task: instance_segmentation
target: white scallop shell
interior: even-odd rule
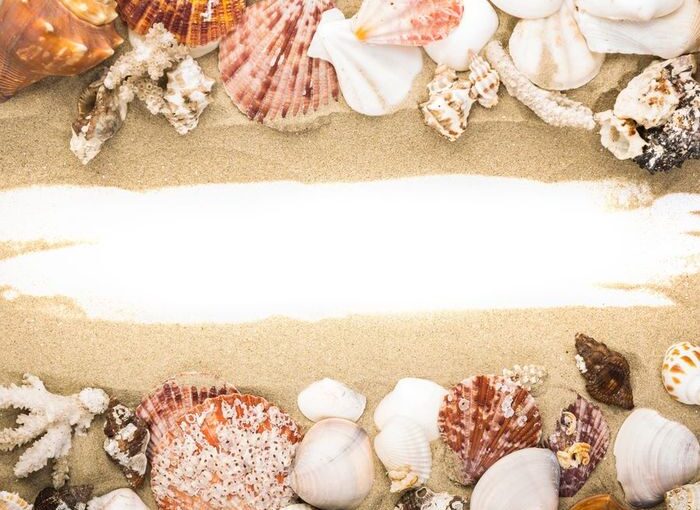
[[[429,442],[421,426],[409,419],[402,416],[394,416],[374,439],[375,452],[384,465],[391,481],[391,492],[398,492],[423,485],[427,482],[430,476],[432,465],[432,456]]]
[[[517,18],[530,19],[544,18],[558,12],[564,0],[491,0],[494,5],[505,12]]]
[[[470,503],[470,510],[557,510],[559,505],[559,490],[560,468],[556,456],[548,449],[528,448],[511,453],[500,459],[488,469],[475,486]]]
[[[515,65],[528,79],[540,87],[550,90],[567,90],[581,87],[597,76],[605,59],[605,54],[591,52],[568,6],[564,4],[558,12],[546,18],[520,20],[515,27],[509,40],[509,51]]]
[[[616,462],[617,478],[624,490],[626,499],[632,505],[642,507],[654,506],[662,501],[666,492],[688,482],[697,475],[700,465],[700,445],[694,434],[682,424],[666,419],[655,410],[640,408],[631,413],[620,428],[615,442],[614,451]]]
[[[632,119],[621,119],[615,115],[611,109],[597,114],[595,117],[600,126],[601,144],[611,152],[620,160],[625,160],[634,158],[642,154],[647,142],[642,138],[637,129],[637,124]]]
[[[335,69],[344,99],[353,110],[366,115],[375,116],[384,115],[395,111],[403,101],[407,99],[414,80],[422,70],[423,61],[420,49],[415,47],[367,44],[358,40],[352,29],[352,20],[346,19],[340,10],[336,8],[324,12],[308,51],[310,57],[323,59],[331,63]]]
[[[662,373],[664,385],[668,393],[676,400],[682,403],[692,405],[700,405],[700,346],[694,345],[688,342],[681,342],[671,346],[667,351],[663,362]]]
[[[615,20],[642,21],[648,21],[652,19],[665,16],[674,12],[683,4],[684,0],[576,0],[576,6],[580,9],[594,16]]]
[[[469,48],[475,53],[479,53],[485,44],[489,42],[498,28],[499,20],[496,12],[487,0],[467,0],[464,4],[464,11],[459,25],[446,38],[429,44],[424,47],[426,52],[435,63],[445,65],[458,71],[466,71],[470,65]]]
[[[125,488],[115,490],[104,495],[91,500],[88,505],[88,510],[149,510],[148,507],[132,489]]]
[[[439,438],[438,419],[439,412],[444,398],[448,393],[445,388],[430,380],[414,378],[405,378],[398,381],[393,391],[386,395],[374,411],[374,420],[376,427],[380,430],[395,416],[403,416],[410,419],[422,427],[429,441]]]
[[[366,397],[338,381],[329,378],[325,378],[311,384],[299,393],[297,401],[299,409],[305,417],[314,422],[327,418],[341,418],[356,422],[364,412],[366,404]]]
[[[666,506],[666,510],[700,510],[700,482],[694,484],[686,485],[676,488],[666,493],[665,498]]]
[[[335,418],[319,421],[311,427],[298,447],[289,479],[292,489],[301,499],[315,507],[325,510],[346,510],[358,507],[369,493],[374,482],[374,470],[372,449],[369,437],[363,429],[351,421]]]

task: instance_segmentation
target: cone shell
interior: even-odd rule
[[[116,15],[113,5],[103,3],[98,0],[40,0],[22,1],[0,1],[0,102],[9,99],[19,90],[49,76],[70,76],[80,74],[97,65],[113,55],[114,49],[123,42],[111,22]]]
[[[295,497],[287,480],[296,448],[302,437],[297,424],[286,414],[261,397],[250,395],[230,394],[211,398],[182,415],[177,421],[177,426],[169,432],[172,437],[154,459],[151,472],[151,488],[160,510],[172,510],[184,508],[191,510],[237,509],[242,510],[266,510],[283,507],[292,503]]]
[[[461,483],[468,485],[475,483],[496,461],[512,452],[537,445],[541,436],[541,419],[539,410],[534,399],[528,391],[503,377],[494,375],[486,376],[482,375],[470,378],[452,388],[444,400],[439,415],[438,425],[442,439],[460,458],[462,471],[459,475]]]
[[[577,334],[575,341],[576,349],[582,361],[579,368],[586,382],[586,388],[590,396],[597,401],[630,410],[634,407],[629,363],[623,355],[615,351],[610,350],[605,344],[583,334]]]
[[[682,403],[692,405],[700,405],[700,346],[694,345],[688,342],[681,342],[671,346],[667,351],[663,362],[662,373],[664,386],[669,394],[676,400]]]
[[[563,497],[570,497],[578,493],[607,452],[610,441],[610,429],[600,409],[579,395],[575,402],[563,410],[559,420],[556,425],[555,432],[549,436],[548,446],[557,456],[561,470],[561,476],[559,494]]]
[[[32,505],[24,500],[17,494],[4,491],[0,491],[0,510],[31,510]]]
[[[375,452],[383,464],[391,481],[391,492],[398,492],[423,485],[429,480],[432,464],[432,456],[429,442],[420,425],[404,417],[396,416],[389,421],[375,438],[374,443]]]
[[[625,506],[618,501],[611,495],[597,495],[585,499],[579,502],[569,510],[627,510]]]
[[[697,483],[686,485],[676,488],[666,493],[665,497],[666,509],[669,510],[700,510],[700,482]]]
[[[353,19],[352,27],[355,35],[361,41],[373,44],[381,44],[411,46],[423,46],[432,42],[441,40],[448,36],[460,23],[464,9],[462,0],[364,0],[358,12]]]
[[[426,487],[420,487],[408,491],[404,493],[395,506],[394,510],[466,510],[468,507],[468,502],[463,498],[446,493],[435,493]]]

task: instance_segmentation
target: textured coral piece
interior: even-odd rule
[[[439,415],[438,422],[442,439],[460,457],[462,470],[459,475],[462,483],[469,485],[477,481],[485,471],[499,459],[512,452],[537,445],[541,436],[541,416],[534,399],[528,391],[502,376],[482,376],[471,377],[452,388],[445,398]]]
[[[624,409],[632,409],[634,406],[629,363],[623,355],[615,351],[610,350],[605,344],[579,333],[575,339],[576,349],[584,364],[580,370],[586,382],[586,388],[591,397],[600,402],[620,407]]]
[[[246,10],[239,26],[222,41],[219,53],[219,67],[226,90],[235,105],[250,119],[275,126],[275,121],[314,113],[338,100],[339,92],[337,77],[331,64],[323,60],[309,57],[307,51],[315,33],[323,12],[334,7],[332,0],[264,0],[255,4]]]
[[[150,437],[148,427],[142,419],[137,416],[128,408],[115,399],[111,399],[106,415],[104,430],[106,437],[104,444],[104,449],[113,460],[118,463],[131,487],[137,488],[144,482],[147,465],[147,458],[146,453]]]
[[[0,510],[31,510],[32,506],[31,504],[21,498],[18,494],[2,491],[0,494]]]
[[[425,487],[420,487],[408,491],[403,494],[395,506],[394,510],[464,510],[468,508],[468,502],[463,498],[446,493],[436,493]]]
[[[626,510],[628,509],[611,495],[597,495],[585,499],[579,502],[572,507],[571,510]]]
[[[88,485],[81,485],[83,486],[64,487],[60,489],[46,488],[39,492],[34,503],[34,510],[84,510],[92,495],[93,487]]]

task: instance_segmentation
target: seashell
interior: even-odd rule
[[[0,491],[0,510],[32,510],[32,505],[27,502],[21,498],[18,494],[4,491]]]
[[[131,487],[137,488],[143,483],[148,463],[146,454],[150,438],[148,427],[142,419],[135,415],[133,411],[113,398],[107,411],[104,432],[106,436],[103,447],[112,460],[118,463]]]
[[[440,411],[438,423],[442,439],[457,455],[461,462],[460,482],[467,486],[473,484],[498,460],[512,452],[537,445],[541,436],[541,416],[534,399],[527,390],[500,376],[486,376],[482,375],[469,378],[453,387],[444,399]]]
[[[126,488],[122,488],[110,492],[102,496],[93,499],[89,502],[87,510],[147,510],[149,509],[134,491]]]
[[[666,510],[696,510],[700,509],[700,482],[697,483],[686,485],[679,487],[667,492],[665,496]]]
[[[575,0],[576,7],[581,10],[591,15],[612,20],[641,21],[647,21],[668,15],[674,12],[683,5],[684,0],[647,0],[643,2],[635,0]]]
[[[432,464],[432,456],[429,442],[421,426],[402,416],[394,416],[374,439],[374,446],[376,454],[386,468],[391,484],[390,492],[398,492],[423,485],[429,480]]]
[[[492,0],[492,3],[501,10],[517,18],[528,19],[534,19],[545,18],[557,12],[561,7],[563,0],[534,0],[530,1],[516,0]]]
[[[620,407],[624,409],[630,409],[634,407],[629,364],[623,355],[615,351],[610,350],[605,344],[579,333],[575,339],[575,343],[579,358],[577,363],[580,371],[586,381],[586,388],[589,394],[593,399],[606,404]]]
[[[697,475],[700,465],[700,445],[694,434],[682,424],[666,419],[656,411],[642,408],[636,410],[627,417],[619,431],[614,446],[614,453],[616,460],[617,479],[622,486],[627,501],[636,507],[648,507],[656,505],[662,501],[666,492],[688,482]]]
[[[463,498],[446,493],[435,493],[426,487],[420,487],[408,491],[403,494],[395,506],[394,510],[464,510],[468,508],[468,502]]]
[[[488,0],[463,0],[464,10],[459,25],[444,38],[430,43],[424,46],[426,52],[435,63],[445,65],[458,71],[466,71],[470,63],[469,52],[464,50],[470,50],[478,54],[485,44],[489,42],[498,29],[499,21],[497,13]]]
[[[414,378],[404,378],[399,380],[392,391],[384,397],[374,411],[374,422],[378,430],[382,430],[391,419],[396,416],[403,416],[420,425],[429,441],[433,441],[441,436],[438,427],[438,416],[444,398],[448,392],[445,388],[430,380]]]
[[[253,5],[246,10],[239,25],[222,42],[219,54],[219,68],[227,93],[239,110],[249,118],[273,127],[280,127],[280,122],[302,116],[319,114],[323,109],[327,109],[338,100],[338,84],[335,72],[329,62],[309,56],[308,50],[321,19],[322,13],[335,6],[332,0],[264,0]]]
[[[450,141],[456,141],[466,130],[470,112],[475,100],[472,96],[472,84],[469,80],[457,79],[456,71],[443,65],[439,65],[436,69],[435,77],[428,85],[429,96],[427,101],[419,105],[424,117],[425,124],[435,130]]]
[[[605,59],[605,54],[591,52],[568,6],[564,3],[559,11],[546,18],[521,20],[516,24],[509,41],[509,51],[515,65],[527,78],[539,87],[550,90],[568,90],[583,86],[598,75]]]
[[[647,143],[640,135],[637,128],[637,124],[632,119],[622,119],[613,114],[613,110],[607,110],[607,111],[596,114],[595,119],[599,123],[600,127],[601,144],[612,153],[620,160],[632,159],[642,154]]]
[[[646,21],[620,21],[596,17],[581,9],[572,8],[578,25],[586,40],[591,51],[602,53],[613,53],[654,55],[667,59],[700,49],[700,3],[696,0],[684,0],[683,5],[669,15]],[[572,3],[576,0],[566,0]]]
[[[569,510],[627,510],[625,506],[618,501],[611,495],[596,495],[598,496],[593,496],[580,501]]]
[[[413,81],[422,69],[423,59],[419,48],[371,44],[365,44],[357,39],[352,31],[352,20],[345,20],[341,10],[332,9],[323,13],[322,18],[308,52],[309,57],[322,59],[331,63],[335,69],[344,99],[353,110],[366,115],[375,116],[384,115],[392,112],[408,97]]]
[[[464,9],[463,0],[363,0],[359,10],[352,19],[352,31],[359,41],[374,44],[413,46],[424,46],[432,42],[441,40],[448,36],[459,25]]]
[[[297,403],[300,410],[305,417],[314,422],[327,418],[341,418],[356,422],[363,414],[366,404],[366,396],[356,392],[341,382],[329,378],[325,378],[311,384],[298,395]]]
[[[83,510],[90,499],[92,495],[93,487],[88,485],[80,486],[65,486],[59,489],[48,487],[39,492],[34,502],[33,510]]]
[[[561,470],[559,493],[560,497],[571,497],[578,493],[607,452],[610,441],[610,430],[602,412],[599,408],[578,395],[576,401],[563,411],[556,425],[555,431],[549,436],[548,447],[556,454]]]
[[[69,76],[81,74],[112,56],[115,48],[123,42],[112,22],[117,17],[114,3],[108,0],[34,0],[30,1],[10,1],[0,2],[0,103],[10,98],[18,91],[49,76]]]
[[[314,507],[305,503],[297,503],[299,504],[293,504],[285,507],[281,510],[314,510]]]
[[[662,376],[665,389],[674,399],[682,403],[692,405],[700,405],[700,346],[694,345],[688,342],[679,342],[669,347],[665,355],[662,368]]]
[[[190,56],[181,61],[172,71],[167,72],[167,83],[163,99],[164,104],[161,111],[170,124],[174,127],[179,134],[185,135],[197,127],[200,116],[211,102],[210,94],[215,81],[206,76],[197,62]]]
[[[371,444],[367,433],[360,427],[351,421],[335,418],[319,421],[309,429],[299,447],[295,458],[290,477],[291,487],[300,498],[313,506],[323,510],[333,510],[352,509],[358,507],[370,492],[374,478],[374,470]]]
[[[511,369],[503,369],[502,374],[504,377],[515,384],[524,388],[531,393],[543,385],[548,375],[545,367],[538,365],[514,365]]]
[[[486,108],[491,108],[498,104],[498,93],[500,86],[500,77],[483,58],[469,50],[470,61],[468,78],[472,85],[472,96],[476,98],[480,105]]]
[[[289,481],[289,474],[297,446],[302,436],[298,426],[288,415],[261,397],[251,395],[229,394],[208,399],[183,414],[171,430],[160,451],[154,455],[151,471],[151,487],[159,510],[173,510],[182,508],[218,510],[236,508],[251,510],[266,510],[285,507],[295,500]]]
[[[559,503],[558,493],[560,473],[559,465],[554,454],[550,450],[535,448],[527,448],[507,455],[496,462],[484,475],[476,485],[473,491],[470,503],[470,510],[507,510],[518,509],[557,510]]]

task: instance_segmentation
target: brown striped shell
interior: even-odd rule
[[[48,487],[40,491],[34,502],[33,510],[81,510],[85,509],[92,496],[93,487],[89,485],[82,485],[80,486],[65,486],[59,489]]]
[[[611,495],[596,495],[582,500],[573,506],[570,510],[627,510],[627,508]]]
[[[284,120],[318,113],[338,100],[339,88],[335,72],[331,64],[323,60],[309,57],[307,53],[323,12],[334,7],[332,0],[263,0],[246,9],[240,24],[221,43],[219,54],[219,69],[227,92],[238,109],[249,118],[273,127],[285,128],[279,124]]]
[[[537,446],[541,437],[541,416],[534,399],[528,391],[502,376],[482,375],[467,379],[453,387],[446,396],[439,414],[438,423],[442,439],[457,455],[461,462],[460,482],[466,485],[474,484],[491,465],[506,455],[520,449]]]
[[[631,371],[627,359],[621,354],[608,348],[605,344],[583,334],[578,333],[575,339],[575,344],[578,354],[583,361],[579,368],[586,382],[586,389],[592,398],[603,403],[631,410],[634,406],[631,382]]]
[[[676,400],[687,405],[700,405],[700,346],[694,345],[689,342],[679,342],[669,347],[665,355],[662,370],[662,376],[665,389]]]

